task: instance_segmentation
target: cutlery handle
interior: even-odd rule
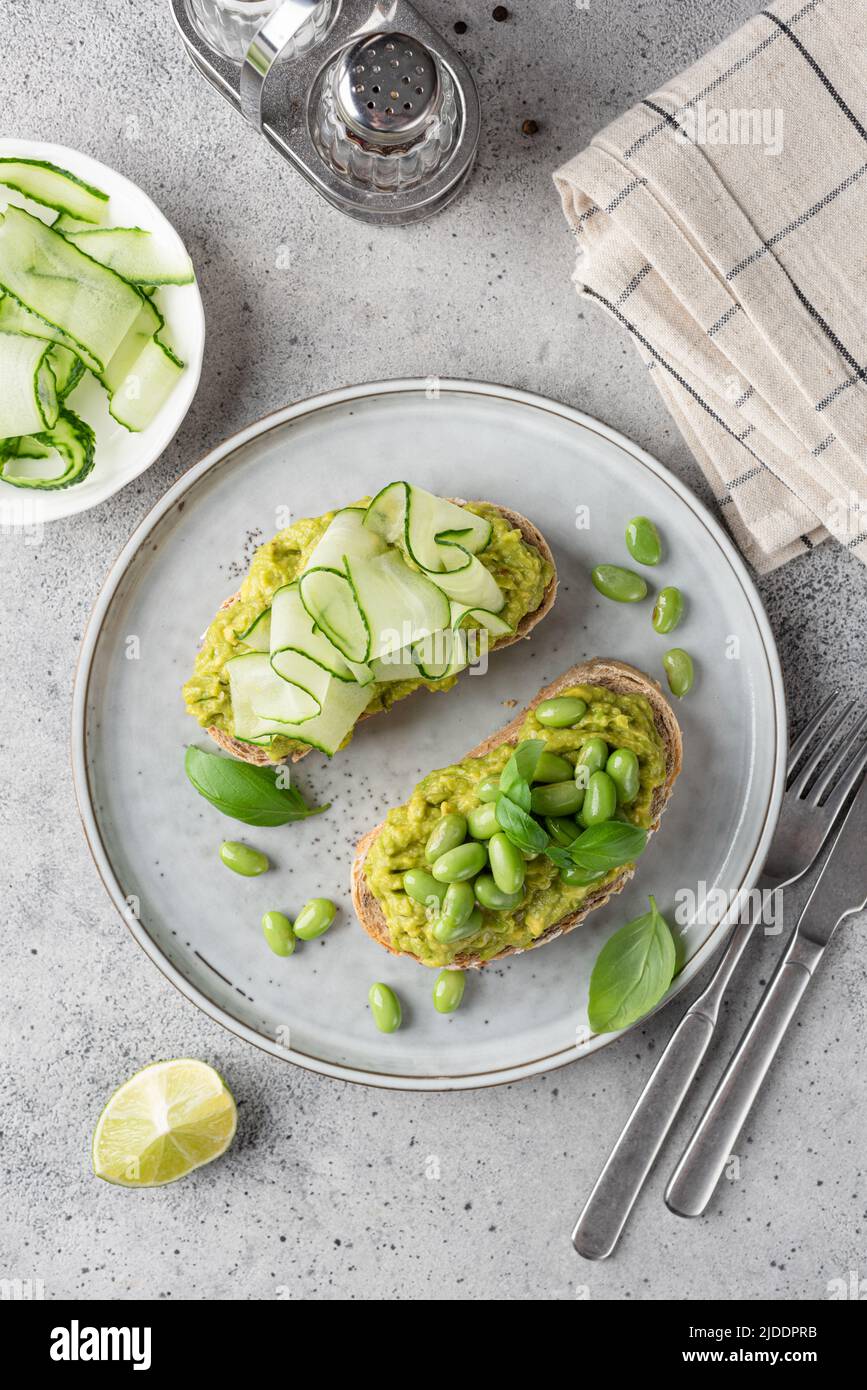
[[[605,1259],[614,1249],[637,1198],[680,1109],[705,1054],[715,1028],[720,1000],[751,936],[753,925],[752,912],[749,919],[737,925],[709,984],[680,1021],[658,1061],[596,1183],[576,1223],[572,1236],[574,1248],[586,1259]]]
[[[608,1159],[575,1225],[571,1239],[577,1252],[587,1259],[604,1259],[614,1249],[628,1217],[694,1078],[714,1031],[714,1022],[703,1014],[687,1012],[669,1041]]]
[[[673,1174],[665,1193],[666,1204],[674,1213],[684,1216],[698,1216],[704,1211],[711,1198],[739,1134],[821,956],[823,950],[796,932],[781,960],[761,1000]]]

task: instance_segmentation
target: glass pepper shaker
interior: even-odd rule
[[[451,75],[421,42],[406,34],[393,31],[364,35],[339,53],[323,76],[312,132],[317,149],[333,170],[356,185],[381,192],[403,190],[431,177],[447,158],[454,145],[458,127],[458,105]]]

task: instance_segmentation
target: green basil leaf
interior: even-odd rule
[[[500,790],[526,812],[530,811],[530,785],[536,772],[541,754],[545,748],[545,740],[525,740],[518,745],[506,764],[500,777]]]
[[[573,863],[589,874],[612,869],[634,861],[644,850],[647,840],[647,831],[622,821],[608,821],[588,828],[574,841],[569,850]]]
[[[243,823],[256,826],[277,826],[303,819],[327,810],[328,806],[310,808],[294,786],[281,787],[277,781],[278,768],[271,766],[257,766],[204,751],[192,745],[186,751],[185,770],[188,778],[197,792],[224,814]]]
[[[548,844],[548,835],[531,815],[506,795],[500,794],[495,804],[498,823],[509,839],[516,847],[529,854],[536,854],[545,849]]]
[[[675,972],[676,950],[672,932],[651,895],[649,912],[620,928],[607,942],[597,958],[590,979],[588,1012],[591,1029],[597,1034],[621,1029],[641,1019],[662,999],[670,985]]]
[[[574,867],[574,864],[571,855],[567,849],[550,843],[545,850],[546,856],[554,862],[557,867],[562,870]]]

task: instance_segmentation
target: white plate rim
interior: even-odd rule
[[[202,993],[164,956],[139,920],[131,920],[125,897],[104,847],[92,801],[87,771],[86,716],[90,676],[101,631],[113,598],[133,559],[159,522],[210,469],[250,441],[291,421],[343,403],[384,395],[424,392],[430,388],[429,378],[405,378],[359,384],[316,394],[270,413],[235,433],[186,470],[144,517],[112,565],[90,615],[81,646],[74,680],[70,749],[75,796],[87,844],[106,892],[135,940],[166,978],[189,1000],[228,1031],[274,1057],[320,1075],[383,1089],[403,1091],[458,1091],[503,1085],[559,1068],[607,1046],[632,1030],[595,1036],[544,1057],[481,1072],[454,1075],[412,1076],[369,1071],[331,1062],[285,1047],[232,1017]],[[639,446],[614,429],[572,407],[536,393],[493,383],[440,377],[437,383],[440,393],[468,394],[500,399],[553,414],[609,441],[651,472],[676,493],[708,531],[740,583],[759,630],[773,690],[774,770],[764,820],[739,889],[745,892],[755,885],[767,856],[777,821],[785,783],[787,742],[787,718],[782,671],[773,634],[758,593],[741,556],[721,526],[690,488]],[[680,973],[667,995],[646,1017],[650,1017],[682,992],[722,944],[733,923],[725,916]]]
[[[194,333],[195,351],[186,355],[184,376],[161,412],[148,428],[162,427],[154,435],[151,448],[143,452],[141,465],[132,474],[115,479],[109,474],[98,489],[88,496],[75,495],[75,487],[41,493],[36,490],[24,494],[27,524],[47,523],[83,513],[101,505],[155,464],[175,437],[191,408],[201,378],[205,338],[205,316],[197,278],[191,286],[185,311],[190,317]],[[2,135],[0,139],[0,156],[8,152],[20,158],[42,159],[58,165],[111,194],[130,190],[146,201],[153,213],[154,225],[170,235],[188,255],[186,247],[179,233],[149,194],[132,180],[91,155],[63,145]]]

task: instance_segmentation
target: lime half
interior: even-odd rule
[[[237,1113],[234,1098],[217,1072],[207,1064],[194,1059],[177,1059],[153,1063],[134,1075],[114,1093],[101,1114],[93,1136],[92,1159],[95,1175],[111,1183],[134,1188],[165,1185],[224,1154],[236,1133]]]

